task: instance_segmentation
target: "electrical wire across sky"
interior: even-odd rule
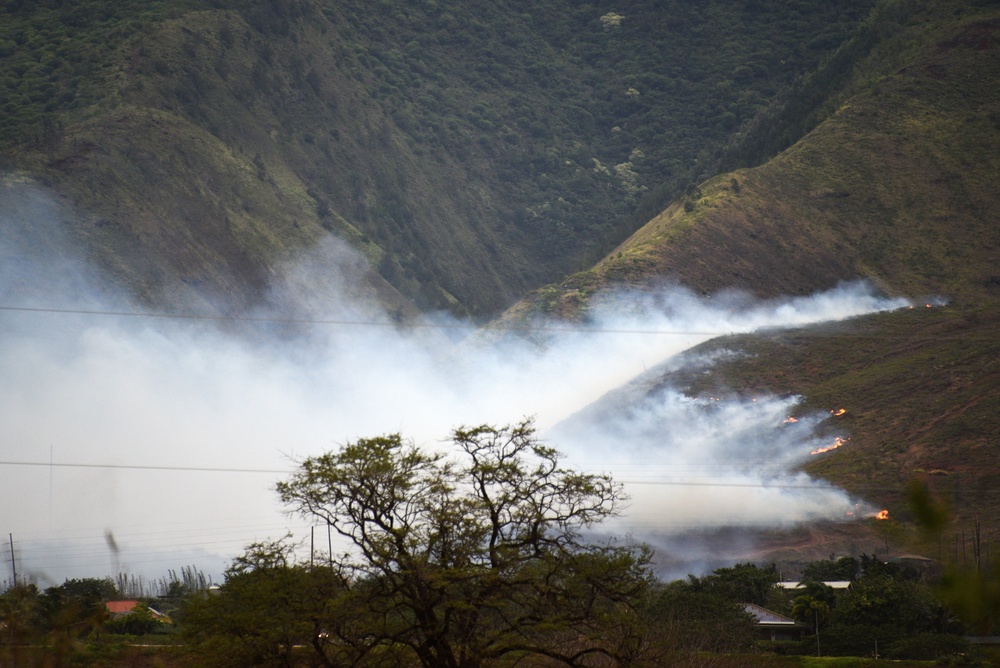
[[[625,485],[699,487],[720,487],[774,489],[821,490],[840,491],[840,487],[818,483],[797,483],[783,482],[779,479],[771,479],[752,482],[727,481],[716,474],[714,478],[704,479],[714,474],[707,472],[696,479],[677,479],[677,474],[672,472],[651,470],[647,467],[642,478],[614,476],[613,481]],[[50,462],[9,461],[0,459],[0,466],[45,468],[98,469],[143,471],[249,474],[266,475],[292,475],[295,469],[280,469],[186,466]],[[873,492],[882,491],[883,487],[871,486],[862,486],[852,488],[859,492]],[[720,470],[723,475],[732,470],[731,466]],[[690,471],[685,471],[684,475],[691,475]],[[1000,495],[1000,489],[993,490]]]
[[[611,328],[562,325],[519,325],[507,323],[489,323],[483,324],[448,322],[429,322],[417,320],[409,320],[404,323],[390,321],[319,318],[293,318],[171,313],[70,309],[42,307],[26,307],[0,306],[0,311],[30,313],[154,319],[220,321],[277,324],[322,325],[359,327],[431,329],[450,330],[561,333],[630,334],[682,336],[688,335],[705,336],[720,336],[733,333],[718,331],[676,330]]]
[[[573,324],[518,324],[497,321],[479,324],[468,322],[445,322],[408,319],[405,323],[388,320],[366,320],[331,318],[293,318],[184,313],[180,312],[149,312],[14,306],[0,305],[0,312],[48,314],[122,318],[230,322],[322,326],[367,327],[377,328],[451,330],[475,332],[549,333],[660,335],[665,336],[703,336],[716,337],[737,335],[735,331],[684,329],[669,330],[661,329],[613,328],[589,325],[585,323]],[[825,337],[925,340],[969,339],[967,335],[944,336],[939,334],[931,337],[914,336],[909,334],[894,334],[878,331],[860,331],[856,329],[833,331],[791,327],[797,336],[806,336],[810,338]],[[927,304],[924,308],[932,308],[941,304]]]
[[[0,334],[0,470],[0,530],[22,536],[27,559],[35,538],[60,542],[80,527],[95,527],[87,552],[73,560],[73,549],[33,552],[36,570],[82,576],[85,568],[116,569],[119,565],[205,563],[218,573],[246,544],[289,526],[301,537],[302,520],[282,522],[274,482],[292,473],[300,459],[378,433],[399,432],[422,447],[439,448],[457,425],[500,424],[535,414],[543,441],[562,452],[568,469],[598,469],[624,485],[633,502],[612,529],[620,533],[662,534],[698,526],[784,525],[806,517],[842,517],[856,507],[846,492],[798,473],[794,467],[818,447],[812,420],[781,428],[797,399],[763,397],[758,403],[736,397],[717,402],[698,402],[677,392],[640,392],[600,409],[597,423],[580,422],[603,398],[696,344],[721,335],[808,325],[903,306],[855,286],[816,296],[770,302],[711,300],[683,290],[620,300],[590,311],[588,325],[481,326],[447,320],[400,324],[368,308],[347,309],[351,317],[254,317],[141,312],[117,304],[104,308],[34,308],[3,303],[0,310],[5,326]],[[232,535],[162,537],[130,532],[126,527],[174,525],[185,520],[217,526],[262,526]],[[302,325],[303,337],[235,336],[224,328],[188,326],[205,320]],[[506,337],[453,344],[415,333],[428,328],[546,334],[544,342]],[[105,531],[112,532],[119,549],[112,554],[101,543]],[[557,434],[551,430],[563,424],[577,427]]]

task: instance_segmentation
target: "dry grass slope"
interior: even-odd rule
[[[908,55],[912,59],[848,98],[826,122],[786,151],[760,167],[717,176],[656,217],[593,268],[569,278],[559,287],[564,292],[591,292],[618,284],[649,287],[670,278],[707,293],[735,286],[765,297],[812,292],[848,279],[867,278],[889,293],[917,296],[936,294],[964,304],[1000,298],[1000,228],[995,223],[995,212],[1000,209],[1000,87],[1000,45],[996,45],[1000,19],[995,9],[941,27]],[[872,59],[877,64],[888,57],[877,49]],[[553,288],[545,290],[551,311]],[[556,310],[565,316],[574,313],[571,307]]]
[[[1000,187],[1000,10],[973,7],[931,9],[913,19],[905,32],[887,37],[858,67],[832,115],[805,138],[763,165],[715,177],[656,217],[593,268],[537,292],[506,314],[514,319],[542,311],[570,318],[585,318],[588,296],[617,285],[651,289],[665,280],[676,280],[707,293],[734,286],[765,297],[806,293],[830,287],[845,279],[867,278],[888,294],[907,295],[920,303],[931,294],[948,300],[948,307],[889,313],[816,329],[717,340],[708,345],[744,350],[751,355],[719,365],[712,375],[674,379],[694,394],[770,392],[805,396],[804,410],[848,409],[836,425],[852,438],[846,446],[815,458],[806,469],[859,494],[903,520],[894,539],[906,543],[908,511],[904,490],[910,478],[924,478],[952,505],[957,532],[981,518],[992,531],[1000,506],[1000,269]],[[866,525],[843,536],[841,528],[816,529],[804,544],[829,552],[887,537]],[[789,556],[802,549],[803,536],[777,537],[765,556]]]

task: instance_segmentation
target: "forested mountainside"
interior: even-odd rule
[[[847,279],[867,278],[884,291],[948,306],[872,316],[834,327],[722,340],[711,344],[743,351],[702,376],[666,378],[691,393],[801,394],[806,410],[845,407],[851,443],[814,459],[807,469],[906,517],[905,480],[923,476],[953,500],[957,521],[995,516],[1000,507],[995,469],[1000,409],[1000,269],[1000,187],[1000,9],[994,1],[861,0],[835,3],[724,1],[557,2],[548,0],[459,3],[345,0],[6,1],[0,2],[0,139],[3,205],[25,208],[17,234],[29,234],[34,216],[51,214],[104,273],[151,307],[191,306],[235,312],[260,303],[281,264],[334,235],[358,249],[373,271],[367,281],[396,314],[442,308],[487,319],[529,294],[504,314],[512,320],[542,314],[585,319],[591,296],[621,286],[646,290],[674,280],[704,294],[735,287],[766,297],[811,293]],[[25,184],[37,184],[58,200],[52,207],[34,209]]]
[[[622,6],[607,2],[361,2],[357,0],[82,2],[4,0],[0,5],[0,135],[5,169],[49,185],[74,212],[71,228],[96,262],[150,305],[193,291],[224,308],[245,306],[258,300],[277,264],[332,232],[357,247],[385,280],[420,306],[485,316],[507,306],[529,289],[557,279],[605,253],[687,188],[712,174],[720,159],[752,163],[797,138],[825,90],[815,91],[780,135],[734,139],[762,109],[825,59],[866,22],[873,0],[834,3],[733,1],[691,2],[646,0]],[[871,44],[857,38],[838,66],[845,71]]]
[[[762,165],[718,174],[685,194],[593,267],[536,292],[505,315],[513,320],[544,313],[585,320],[592,296],[619,286],[650,289],[673,279],[709,294],[735,286],[765,297],[808,293],[864,277],[886,292],[914,299],[915,309],[856,319],[836,326],[722,338],[693,351],[697,355],[719,350],[734,351],[708,372],[668,374],[661,380],[696,396],[776,394],[803,396],[802,412],[845,410],[837,425],[844,445],[812,458],[805,470],[853,491],[905,521],[914,519],[905,491],[909,480],[922,479],[951,506],[953,537],[1000,511],[995,461],[1000,440],[1000,231],[996,213],[1000,208],[1000,8],[994,3],[880,3],[867,26],[880,36],[814,110],[815,129]],[[812,548],[814,557],[856,544],[857,532],[848,537],[777,541],[771,557],[784,558]],[[768,110],[758,121],[793,118],[794,96]],[[787,131],[784,122],[774,122],[770,130],[743,138],[766,146]],[[804,100],[816,83],[838,79],[821,69],[798,84]],[[913,549],[909,534],[881,531]],[[893,20],[898,30],[879,29],[877,21]],[[941,545],[928,546],[927,556],[940,557]]]
[[[1000,297],[1000,233],[995,214],[1000,204],[1000,86],[1000,51],[995,46],[1000,17],[998,9],[904,3],[909,9],[896,16],[898,31],[887,32],[878,45],[856,63],[852,76],[827,95],[830,116],[797,143],[759,167],[719,174],[690,190],[592,268],[538,292],[531,307],[568,316],[578,313],[590,294],[616,284],[652,285],[668,277],[708,293],[735,286],[765,296],[808,293],[850,279],[867,278],[888,292],[916,297],[933,295],[968,304]],[[885,15],[889,2],[873,15]]]

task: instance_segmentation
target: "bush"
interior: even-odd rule
[[[154,632],[159,629],[160,623],[153,616],[147,606],[139,605],[131,612],[111,620],[103,625],[106,631],[113,634],[124,635],[143,635]]]
[[[892,644],[905,638],[905,631],[893,625],[876,626],[860,625],[851,626],[840,625],[834,627],[820,628],[820,649],[823,656],[852,656],[865,657],[874,655],[877,645],[880,654],[887,654],[888,649]],[[783,653],[796,653],[807,656],[816,654],[816,636],[808,636],[799,643],[793,644],[784,649]]]
[[[896,659],[919,659],[940,661],[953,659],[969,655],[971,647],[968,641],[961,636],[950,634],[922,634],[917,636],[900,639],[888,646],[885,652],[886,657]]]

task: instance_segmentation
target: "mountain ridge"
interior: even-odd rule
[[[698,33],[716,48],[677,54],[667,43],[636,51],[667,19],[636,26],[657,7],[647,2],[623,17],[602,3],[576,3],[563,23],[514,3],[485,7],[478,17],[436,3],[414,6],[325,3],[311,0],[280,5],[265,2],[155,3],[162,16],[109,23],[116,55],[100,61],[94,81],[61,91],[58,74],[70,68],[58,27],[42,34],[54,21],[5,3],[18,33],[0,39],[4,85],[18,94],[4,136],[4,159],[14,170],[52,188],[67,206],[67,226],[99,266],[150,306],[197,303],[208,311],[244,312],[260,304],[280,264],[332,234],[353,244],[374,271],[365,278],[396,316],[442,308],[487,319],[533,287],[535,291],[503,313],[500,324],[541,316],[586,320],[591,299],[621,286],[650,290],[673,280],[706,295],[735,288],[766,298],[815,292],[849,279],[865,278],[890,295],[943,297],[948,308],[854,320],[824,337],[797,331],[718,342],[753,350],[753,356],[719,366],[687,391],[795,393],[825,410],[849,397],[853,444],[814,461],[806,470],[854,490],[866,474],[887,488],[877,499],[905,519],[904,478],[926,476],[945,494],[965,493],[959,522],[1000,509],[992,494],[1000,407],[995,366],[1000,296],[1000,233],[993,214],[1000,206],[1000,62],[995,44],[1000,17],[994,3],[880,1],[864,21],[869,3],[854,3],[831,33],[816,28],[806,2],[781,4],[821,46],[793,50],[802,68],[780,62],[781,49],[796,40],[779,30],[771,47],[744,54],[738,41],[707,38],[714,18],[727,38],[744,18],[723,2],[710,5],[703,16],[677,2],[664,41]],[[621,242],[592,266],[587,260],[610,239]],[[740,5],[752,27],[766,22],[749,5]],[[699,103],[675,110],[670,101],[688,96]],[[965,457],[976,464],[950,470],[947,462]]]
[[[997,95],[1000,67],[995,36],[1000,24],[997,10],[985,6],[962,15],[942,7],[914,13],[904,29],[877,43],[842,88],[836,108],[806,136],[761,165],[719,174],[694,187],[591,268],[536,291],[504,314],[504,321],[521,321],[542,315],[587,321],[591,299],[620,288],[653,290],[672,280],[709,295],[735,287],[764,298],[811,293],[847,280],[866,279],[887,293],[913,299],[915,310],[858,318],[833,326],[721,338],[695,349],[692,354],[724,350],[740,352],[694,374],[666,373],[662,379],[697,397],[736,397],[763,394],[802,396],[802,411],[844,409],[845,446],[813,458],[803,469],[889,510],[894,521],[881,526],[874,520],[853,527],[817,527],[805,543],[797,532],[769,537],[770,545],[755,558],[808,561],[835,552],[856,553],[860,544],[873,551],[904,548],[939,558],[939,545],[919,547],[906,492],[908,480],[921,479],[952,508],[949,529],[958,534],[1000,510],[994,462],[1000,435],[996,340],[1000,340],[1000,280],[996,277],[1000,232],[995,224],[1000,170],[1000,99]]]
[[[533,288],[585,265],[611,241],[623,238],[709,166],[711,153],[774,95],[846,37],[872,4],[867,0],[820,8],[798,0],[769,5],[634,2],[624,14],[605,3],[493,3],[474,10],[432,3],[412,4],[305,1],[193,1],[63,6],[6,2],[0,80],[10,92],[2,131],[7,161],[62,193],[80,213],[83,238],[99,238],[90,253],[147,301],[161,300],[195,282],[245,308],[258,298],[271,263],[331,232],[360,249],[381,276],[419,306],[488,318]],[[135,241],[154,263],[133,262],[114,246]],[[87,228],[95,221],[109,221],[101,233]],[[163,287],[175,273],[187,280]]]
[[[980,47],[998,27],[997,17],[972,18],[956,28],[946,28],[918,61],[885,76],[873,91],[855,94],[810,134],[762,166],[715,176],[661,213],[592,268],[544,290],[533,305],[520,305],[514,313],[537,309],[569,315],[595,291],[617,283],[650,285],[667,277],[709,293],[734,286],[767,297],[825,289],[843,280],[867,278],[891,293],[914,296],[938,294],[954,300],[993,300],[998,296],[993,261],[1000,249],[1000,239],[988,213],[998,205],[995,188],[988,186],[999,172],[998,100],[992,83],[1000,73],[995,49]]]

